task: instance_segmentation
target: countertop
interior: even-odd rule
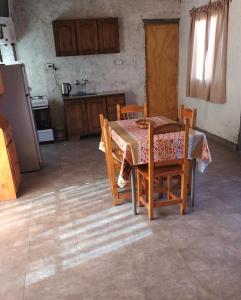
[[[81,95],[77,95],[63,96],[62,97],[63,100],[70,100],[84,98],[82,99],[87,98],[91,98],[103,96],[114,95],[124,94],[124,92],[122,91],[105,91],[101,92],[97,92],[92,94]]]

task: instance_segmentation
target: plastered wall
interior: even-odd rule
[[[17,39],[18,41],[17,50],[19,61],[25,63],[29,80],[33,95],[48,95],[50,99],[54,124],[56,126],[62,123],[63,115],[61,95],[53,76],[53,72],[46,72],[45,63],[51,62],[55,64],[58,69],[56,73],[57,80],[60,82],[70,82],[71,84],[77,79],[87,78],[89,82],[86,90],[90,92],[96,91],[123,90],[126,94],[127,98],[127,102],[135,102],[142,103],[145,98],[145,63],[144,30],[142,18],[175,18],[179,17],[180,11],[180,2],[176,0],[60,0],[15,0],[13,2]],[[93,18],[96,17],[118,17],[120,26],[120,54],[114,54],[56,58],[52,28],[52,20],[58,19],[85,18]],[[10,49],[3,49],[4,58],[6,63],[12,62],[12,57]],[[123,59],[123,64],[119,66],[114,65],[116,60]]]
[[[214,134],[235,143],[237,143],[240,124],[241,102],[241,78],[240,74],[241,66],[241,0],[234,0],[230,3],[229,24],[228,46],[227,79],[227,103],[223,104],[215,104],[207,102],[203,100],[190,98],[186,98],[186,76],[187,54],[190,20],[189,11],[193,6],[197,7],[208,2],[208,1],[198,0],[183,0],[181,7],[180,38],[180,55],[179,78],[179,102],[188,106],[197,108],[197,126]]]
[[[51,104],[53,119],[55,127],[63,123],[63,113],[61,95],[56,83],[52,72],[46,72],[45,63],[50,62],[55,63],[57,68],[56,77],[59,82],[68,82],[72,84],[77,79],[87,78],[89,82],[86,91],[123,90],[126,94],[128,102],[142,103],[145,98],[145,52],[143,18],[176,18],[181,16],[180,27],[179,91],[179,104],[183,103],[191,107],[196,107],[198,112],[197,126],[237,144],[240,122],[241,100],[240,75],[241,65],[241,0],[233,0],[230,5],[229,39],[228,44],[227,104],[214,104],[198,99],[191,99],[186,97],[186,71],[188,38],[190,21],[189,10],[194,6],[206,4],[207,0],[182,0],[181,5],[179,0],[86,0],[79,1],[75,0],[21,0],[14,0],[13,4],[17,38],[18,42],[17,49],[19,61],[25,63],[29,80],[33,95],[48,95]],[[120,25],[120,39],[121,53],[117,54],[56,58],[55,53],[52,26],[53,19],[89,18],[93,17],[118,17]],[[3,47],[4,63],[13,63],[11,48]],[[115,60],[122,60],[123,64],[119,66],[115,65]]]

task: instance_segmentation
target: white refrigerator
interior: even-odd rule
[[[21,172],[35,171],[40,169],[41,161],[41,156],[37,134],[31,106],[28,84],[24,64],[17,64],[13,65],[0,65],[0,70],[2,74],[4,90],[4,94],[0,98],[0,110],[5,116],[11,125],[13,130],[13,136],[15,141]]]

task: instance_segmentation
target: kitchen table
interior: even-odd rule
[[[121,168],[118,180],[118,185],[122,188],[126,185],[127,179],[131,175],[132,196],[132,200],[134,212],[136,215],[135,182],[135,173],[134,169],[136,165],[146,164],[148,160],[148,152],[147,129],[142,129],[137,126],[135,118],[131,120],[125,120],[109,122],[110,133],[113,143],[113,151],[121,162]],[[195,190],[195,172],[196,168],[203,173],[212,160],[210,152],[205,134],[197,130],[190,129],[189,134],[189,150],[188,157],[192,162],[192,176],[191,199],[191,206],[194,206]],[[167,133],[159,136],[159,147],[155,147],[155,138],[154,141],[154,159],[157,161],[162,161],[174,159],[178,159],[182,157],[182,147],[183,139],[178,135],[180,139],[175,138],[176,133]],[[154,117],[147,118],[155,122],[155,126],[163,125],[174,121],[162,116]],[[100,144],[100,149],[104,150],[102,142]],[[160,144],[160,138],[161,140],[161,147]],[[175,147],[172,146],[176,143]]]

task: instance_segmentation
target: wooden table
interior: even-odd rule
[[[132,200],[134,212],[136,214],[135,176],[135,165],[146,164],[148,160],[148,153],[147,149],[148,145],[147,138],[147,129],[141,129],[137,126],[135,118],[131,120],[125,120],[109,122],[109,125],[111,137],[115,145],[114,150],[122,162],[122,165],[118,180],[118,184],[120,187],[124,187],[130,174],[131,176],[132,196]],[[205,134],[199,131],[190,128],[189,135],[189,159],[193,161],[192,173],[191,206],[194,206],[195,190],[195,172],[196,168],[203,173],[212,160]],[[175,133],[169,133],[158,137],[160,142],[160,137],[163,142],[163,151],[159,151],[157,159],[158,161],[163,160],[177,159],[183,156],[180,150],[182,147],[176,147],[177,151],[168,151],[171,142],[172,144],[175,138]],[[156,125],[162,125],[173,121],[165,117],[162,116],[158,117],[154,117],[148,118],[154,121]],[[178,140],[178,144],[183,142]],[[125,170],[131,170],[129,172]]]

